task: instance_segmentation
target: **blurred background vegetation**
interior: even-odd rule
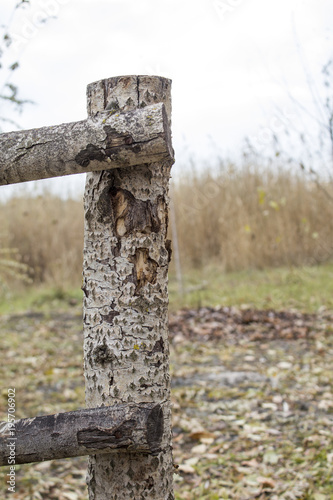
[[[284,283],[291,294],[301,295],[305,282],[300,270],[321,266],[329,282],[333,273],[333,204],[326,194],[333,196],[332,184],[323,180],[320,185],[300,171],[289,172],[277,159],[269,164],[259,163],[258,159],[245,155],[242,164],[238,165],[220,160],[217,165],[205,167],[193,164],[172,182],[172,195],[175,224],[168,229],[172,240],[177,233],[182,278],[183,294],[179,297],[180,290],[176,280],[175,258],[171,261],[170,274],[171,300],[178,304],[199,305],[203,302],[228,303],[232,296],[235,303],[258,299],[262,305],[272,306],[269,299],[275,289]],[[3,303],[20,293],[33,297],[33,291],[52,289],[57,297],[71,291],[78,299],[81,285],[83,238],[83,211],[82,194],[76,199],[62,198],[46,191],[42,195],[34,196],[32,191],[22,193],[0,204],[1,244],[4,266],[0,267]],[[322,272],[317,271],[308,285],[313,290],[313,282]],[[235,288],[242,291],[241,297],[235,296]],[[290,286],[298,281],[299,291]],[[244,282],[248,282],[249,291],[244,291]],[[316,300],[314,304],[320,308],[321,300]],[[271,273],[276,269],[276,279]],[[280,279],[285,275],[286,281]]]
[[[329,294],[325,290],[329,289],[333,272],[333,143],[332,57],[322,67],[322,91],[319,92],[307,67],[304,68],[307,86],[313,100],[311,112],[291,94],[288,116],[280,110],[272,119],[270,127],[254,138],[247,140],[237,160],[220,158],[207,164],[188,158],[186,165],[175,165],[170,193],[172,198],[169,237],[174,243],[174,257],[170,269],[171,307],[209,303],[250,303],[259,306],[283,306],[278,297],[282,286],[289,305],[297,305],[297,299],[301,297],[311,309],[330,303]],[[0,201],[0,310],[5,310],[19,295],[37,301],[42,289],[47,301],[52,296],[60,298],[72,293],[79,300],[82,268],[83,234],[83,208],[81,191],[76,197],[56,194],[46,188],[38,193],[24,187],[13,196]],[[8,76],[0,93],[0,123],[15,123],[12,118],[13,111],[21,111],[29,101],[20,97],[18,88],[10,80],[19,67],[19,61],[14,59],[8,67],[1,66],[2,61],[12,43],[9,27],[2,24],[0,46],[0,71],[7,71]],[[16,11],[29,5],[29,0],[21,0],[13,8],[12,18]],[[12,111],[7,116],[3,109]]]

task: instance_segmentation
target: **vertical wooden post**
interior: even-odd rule
[[[169,243],[166,239],[168,219],[168,185],[172,161],[166,161],[87,174],[85,197],[85,232],[83,286],[84,294],[84,351],[87,407],[94,407],[127,403],[156,402],[162,406],[164,427],[161,449],[155,455],[131,454],[127,450],[116,455],[90,456],[87,480],[90,500],[136,500],[143,499],[170,500],[174,499],[172,483],[173,468],[172,461],[169,370],[167,273],[169,261]],[[123,76],[100,81],[89,85],[87,90],[88,114],[92,117],[101,112],[117,113],[160,102],[164,103],[170,124],[171,106],[170,93],[171,81],[162,77],[140,76]]]

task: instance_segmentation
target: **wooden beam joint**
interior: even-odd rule
[[[157,103],[135,110],[114,112],[106,111],[82,121],[37,129],[0,134],[0,185],[4,185],[86,172],[106,170],[162,161],[173,158],[170,129],[164,103]]]

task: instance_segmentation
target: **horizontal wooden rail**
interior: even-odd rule
[[[158,103],[141,109],[123,112],[106,111],[83,121],[36,129],[0,134],[0,185],[5,185],[78,173],[111,169],[161,161],[167,159],[174,158],[168,121],[163,103]]]
[[[160,405],[151,403],[133,404],[129,403],[107,407],[103,407],[24,419],[16,421],[15,426],[11,428],[9,423],[0,422],[0,465],[19,464],[35,462],[79,456],[118,452],[122,450],[129,452],[140,452],[154,455],[159,453],[163,431],[163,412]]]

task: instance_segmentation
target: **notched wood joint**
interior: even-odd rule
[[[129,146],[136,153],[138,148],[141,149],[139,144],[133,144],[133,137],[129,134],[121,134],[116,130],[107,124],[103,129],[105,133],[105,142],[103,146],[98,146],[93,144],[89,144],[75,156],[75,160],[81,167],[86,168],[89,166],[90,162],[95,160],[100,162],[107,161],[107,159],[111,159],[113,154],[118,152],[119,149],[124,150],[124,146]]]
[[[102,449],[110,447],[129,447],[132,443],[132,435],[136,425],[135,420],[128,420],[117,427],[109,428],[103,428],[99,427],[84,429],[77,433],[77,440],[79,445],[88,448]]]
[[[88,167],[91,161],[95,160],[100,161],[104,161],[106,156],[102,148],[92,144],[88,144],[86,148],[82,150],[76,155],[75,159],[76,163],[77,163],[84,168]]]

